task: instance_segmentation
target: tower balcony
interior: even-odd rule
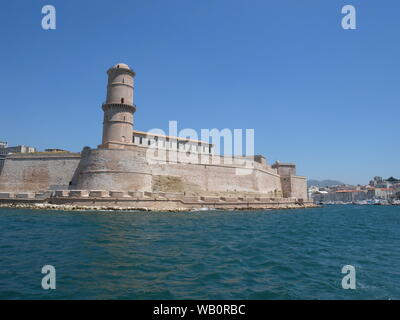
[[[136,110],[136,106],[135,104],[119,103],[112,103],[114,102],[108,103],[104,102],[102,105],[102,109],[105,113],[108,110],[114,109],[118,109],[125,112],[125,111],[134,113]]]

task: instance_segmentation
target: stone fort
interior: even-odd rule
[[[276,163],[270,166],[263,156],[232,156],[215,154],[214,145],[208,141],[203,141],[133,130],[136,107],[134,103],[134,82],[135,72],[126,64],[120,63],[107,70],[108,80],[106,102],[101,106],[104,113],[102,142],[95,150],[85,146],[81,153],[53,153],[39,152],[28,154],[12,154],[7,156],[0,177],[0,200],[12,202],[22,200],[34,202],[42,201],[60,204],[121,206],[125,207],[166,208],[269,208],[287,206],[305,206],[308,202],[306,177],[296,176],[296,166],[292,163]]]

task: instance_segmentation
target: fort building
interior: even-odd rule
[[[226,209],[292,207],[312,206],[307,195],[307,178],[296,175],[296,164],[277,162],[269,166],[265,157],[260,155],[248,156],[232,156],[216,154],[214,145],[207,141],[150,133],[134,130],[134,115],[137,110],[134,100],[134,84],[135,72],[126,64],[120,63],[107,70],[108,78],[106,100],[101,106],[104,114],[102,140],[100,145],[93,149],[86,147],[79,154],[63,152],[50,152],[7,156],[0,177],[0,197],[5,201],[16,201],[18,194],[30,194],[31,201],[39,195],[47,194],[43,201],[58,204],[69,204],[87,206],[115,206],[135,208],[149,208],[154,210],[171,209],[214,208]]]

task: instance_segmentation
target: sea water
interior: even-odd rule
[[[365,206],[343,205],[309,209],[258,211],[207,211],[172,213],[152,212],[101,212],[0,209],[0,299],[400,299],[400,206]],[[56,274],[56,289],[43,290],[41,282],[45,275],[40,272],[45,265],[55,266]],[[355,266],[356,289],[342,289],[342,268],[346,265]]]

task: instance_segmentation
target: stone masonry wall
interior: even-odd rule
[[[227,193],[254,193],[272,196],[282,196],[282,191],[280,177],[274,170],[264,165],[247,160],[247,164],[254,167],[247,169],[242,169],[244,165],[219,163],[213,163],[216,157],[210,158],[208,164],[197,163],[195,158],[190,159],[186,158],[187,163],[172,163],[163,161],[164,157],[156,157],[148,152],[148,148],[134,147],[129,150],[117,149],[99,149],[91,150],[82,156],[81,168],[79,173],[74,180],[71,188],[86,190],[112,190],[178,192],[185,192],[198,194]]]
[[[144,151],[142,150],[104,149],[94,149],[85,151],[82,155],[82,160],[79,172],[74,178],[71,189],[98,190],[119,190],[142,191],[151,191],[152,185],[151,169],[147,164]]]
[[[306,177],[296,176],[291,176],[291,183],[292,185],[291,190],[292,188],[291,197],[306,200],[308,199],[307,184],[307,179]]]
[[[200,155],[193,155],[192,159],[183,152],[168,154],[167,158],[182,161],[186,163],[166,163],[164,155],[150,153],[148,148],[136,146],[129,150],[119,149],[93,149],[85,148],[81,154],[35,154],[13,155],[8,157],[0,177],[0,191],[7,192],[37,192],[49,190],[114,190],[160,192],[177,192],[207,196],[212,196],[258,194],[269,198],[292,197],[307,199],[306,178],[296,176],[282,177],[277,174],[276,170],[263,163],[240,159],[245,163],[226,162],[227,158],[216,156],[208,156],[202,162],[198,163]]]
[[[80,154],[39,154],[28,154],[12,155],[7,157],[2,171],[0,177],[0,191],[13,192],[31,192],[52,190],[59,189],[68,189],[68,185],[72,178],[80,160]]]

